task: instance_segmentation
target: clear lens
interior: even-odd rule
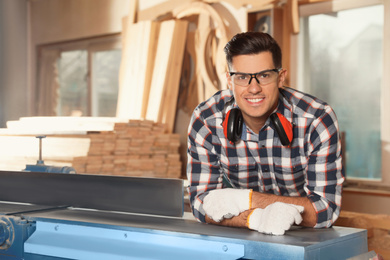
[[[236,73],[235,74],[231,76],[233,80],[234,84],[241,86],[248,86],[251,81],[251,79],[254,80],[261,85],[265,85],[270,83],[275,80],[278,74],[278,72],[273,70],[268,70],[270,71],[264,71],[256,74]]]
[[[244,86],[248,85],[248,83],[251,78],[252,77],[248,74],[234,74],[233,76],[233,80],[236,85]]]

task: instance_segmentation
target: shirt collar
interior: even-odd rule
[[[279,99],[277,108],[276,108],[275,112],[278,112],[284,116],[288,121],[293,122],[293,105],[283,93],[283,89],[280,89]]]

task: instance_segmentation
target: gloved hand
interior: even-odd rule
[[[302,218],[301,214],[304,210],[304,207],[296,205],[279,202],[274,203],[269,205],[264,209],[258,208],[253,210],[253,211],[248,217],[248,228],[262,233],[276,235],[283,235],[294,223],[298,225],[302,222]]]
[[[223,189],[218,189],[210,191],[203,201],[203,208],[208,216],[216,222],[220,222],[224,218],[232,218],[233,216],[237,216],[242,212],[247,210],[251,208],[252,193],[252,189],[240,189],[227,188]]]

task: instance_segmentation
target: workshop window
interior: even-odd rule
[[[61,52],[57,65],[58,67],[59,91],[57,99],[57,116],[65,116],[88,115],[88,109],[87,105],[88,101],[88,67],[87,56],[88,52],[85,50],[76,50],[72,51]]]
[[[81,116],[85,115],[96,116],[115,116],[117,103],[118,91],[118,79],[121,56],[121,50],[106,50],[100,51],[75,50],[71,51],[62,52],[58,62],[59,92],[57,106],[57,116]],[[88,60],[91,60],[91,64],[88,64]]]
[[[347,177],[357,178],[380,179],[382,163],[381,146],[381,93],[383,77],[383,63],[384,5],[376,5],[307,16],[301,19],[301,32],[299,36],[299,59],[303,67],[299,68],[298,85],[300,89],[316,96],[330,104],[334,109],[338,117],[340,128],[345,140],[344,155]]]
[[[39,83],[40,100],[38,110],[40,114],[44,115],[67,116],[75,116],[116,117],[116,111],[119,85],[118,81],[121,58],[121,47],[119,37],[115,36],[81,41],[47,46],[42,46],[41,51]],[[50,102],[47,101],[48,97],[52,98]]]

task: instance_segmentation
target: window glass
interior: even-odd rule
[[[80,50],[66,51],[62,52],[57,64],[58,70],[59,90],[57,102],[57,116],[100,116],[115,117],[117,104],[118,90],[118,81],[121,56],[121,49],[113,49],[101,51],[89,51],[85,48]],[[89,66],[88,60],[92,61]],[[89,68],[91,68],[91,72],[88,72]],[[89,77],[92,80],[89,82]],[[90,59],[88,55],[92,56]]]
[[[329,14],[314,15],[303,19],[302,25],[303,29],[300,38],[301,60],[304,65],[299,84],[304,91],[314,95],[330,104],[334,109],[339,120],[340,129],[345,135],[345,147],[344,154],[347,177],[352,177],[376,179],[381,179],[381,157],[380,108],[382,76],[383,72],[382,54],[384,7],[380,5],[342,11]]]
[[[57,103],[57,116],[84,116],[88,115],[87,104],[88,106],[88,96],[87,73],[88,69],[87,56],[87,51],[83,50],[62,52],[57,64],[58,68],[59,92]]]
[[[92,94],[93,92],[92,101],[92,116],[115,116],[116,112],[118,93],[118,84],[119,72],[121,57],[121,50],[115,49],[113,50],[94,52],[93,56],[92,71]]]

